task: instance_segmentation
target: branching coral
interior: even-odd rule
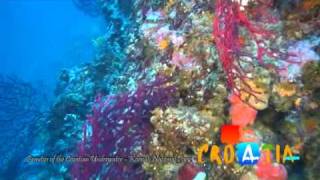
[[[255,96],[255,91],[245,82],[252,77],[253,68],[258,65],[268,68],[273,68],[277,71],[283,70],[278,66],[279,62],[275,63],[269,62],[265,59],[280,59],[290,63],[298,63],[294,61],[290,61],[287,57],[288,55],[277,50],[275,48],[271,48],[270,41],[275,38],[277,34],[273,31],[267,29],[262,23],[267,24],[275,24],[278,20],[273,16],[271,11],[267,11],[270,9],[270,1],[258,1],[256,5],[249,11],[252,18],[256,20],[256,22],[251,21],[245,11],[241,10],[242,6],[238,2],[230,0],[217,0],[215,6],[215,17],[213,21],[213,36],[223,69],[227,78],[227,85],[234,94],[238,94],[242,91],[250,92],[252,96]],[[247,50],[242,40],[241,35],[245,35],[254,42],[256,49],[256,53],[251,53]],[[250,89],[249,90],[245,90],[238,84],[243,84]],[[257,96],[255,100],[260,100]]]
[[[167,82],[166,78],[159,76],[152,84],[141,84],[134,93],[127,93],[114,96],[109,96],[105,97],[99,96],[95,100],[93,108],[93,114],[88,117],[88,121],[83,127],[83,139],[79,146],[79,151],[78,153],[80,157],[100,156],[105,157],[115,157],[113,156],[128,158],[128,156],[141,155],[148,152],[145,142],[149,137],[152,128],[149,119],[151,115],[151,110],[157,107],[164,107],[175,102],[175,98],[171,98],[176,89]],[[121,162],[110,165],[96,162],[88,162],[80,163],[73,164],[72,173],[75,179],[81,179],[100,178],[126,179],[130,178],[140,179],[145,175],[139,165],[132,163]]]

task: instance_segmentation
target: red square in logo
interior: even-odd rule
[[[221,142],[225,144],[237,144],[239,142],[240,138],[240,126],[236,125],[223,125],[221,129]]]

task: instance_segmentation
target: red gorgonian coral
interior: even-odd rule
[[[100,179],[112,179],[116,180],[129,179],[146,179],[147,177],[141,166],[141,162],[137,161],[130,161],[130,157],[144,155],[148,153],[147,145],[147,141],[150,136],[152,128],[150,121],[151,111],[158,107],[163,108],[177,103],[175,96],[176,88],[170,83],[166,77],[157,76],[155,80],[149,84],[141,83],[135,92],[131,92],[105,97],[98,95],[94,102],[92,115],[89,115],[87,121],[83,127],[83,139],[79,144],[77,156],[83,158],[90,158],[90,161],[76,162],[72,165],[72,178],[77,180]],[[102,159],[114,158],[119,157],[119,161],[114,163],[110,163],[103,161],[91,161],[96,157]]]
[[[213,36],[220,60],[224,71],[226,75],[228,88],[234,93],[239,95],[240,91],[245,91],[255,97],[255,93],[247,83],[247,79],[253,78],[248,75],[253,73],[256,66],[259,65],[266,68],[272,68],[277,71],[281,71],[286,66],[281,65],[280,61],[269,61],[266,59],[278,59],[286,63],[284,64],[297,63],[297,62],[289,61],[287,57],[289,55],[280,51],[279,48],[271,47],[272,42],[276,40],[277,34],[276,32],[266,28],[266,25],[276,24],[278,20],[271,10],[272,1],[268,0],[257,0],[257,2],[253,3],[251,8],[246,11],[242,10],[239,2],[232,0],[216,0],[215,9],[215,17],[213,21]],[[255,44],[256,50],[252,50],[248,51],[248,45],[243,42],[244,37]],[[245,88],[240,88],[244,86]]]

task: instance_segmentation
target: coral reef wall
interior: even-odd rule
[[[46,126],[37,141],[39,145],[33,149],[32,156],[57,155],[85,158],[95,156],[128,158],[130,156],[158,156],[187,158],[187,161],[157,163],[153,161],[109,164],[98,162],[84,162],[26,165],[24,173],[20,175],[20,179],[27,179],[32,176],[42,179],[49,177],[60,179],[186,179],[200,178],[205,179],[318,179],[317,168],[320,162],[317,154],[319,147],[315,142],[319,141],[320,73],[319,55],[320,47],[319,16],[319,3],[309,0],[289,2],[253,0],[249,1],[225,0],[166,0],[162,1],[152,0],[121,1],[95,0],[97,1],[76,0],[77,7],[93,15],[102,14],[108,26],[106,33],[92,41],[99,51],[92,62],[70,69],[61,71],[56,91],[56,99],[50,112]],[[233,125],[239,127],[240,142],[254,142],[260,145],[269,144],[289,144],[294,152],[301,155],[301,159],[298,163],[284,164],[265,162],[264,154],[255,166],[242,166],[238,164],[218,165],[210,162],[206,153],[204,163],[197,163],[195,159],[199,147],[203,144],[225,146],[220,137],[222,125]]]

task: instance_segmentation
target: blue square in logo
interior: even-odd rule
[[[258,160],[260,159],[260,155],[259,146],[257,143],[241,143],[236,145],[236,153],[238,161],[238,162],[241,166],[246,165],[253,165],[257,164]]]

